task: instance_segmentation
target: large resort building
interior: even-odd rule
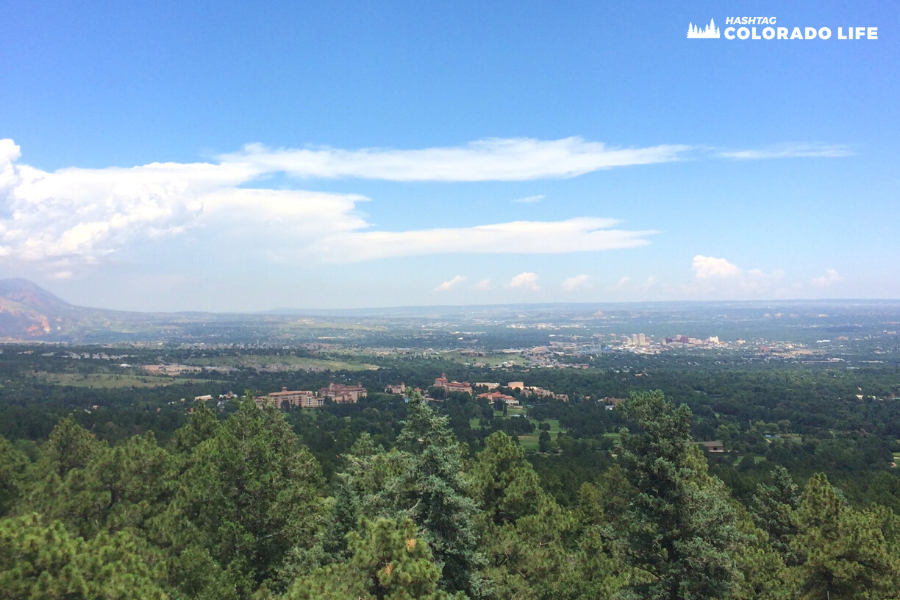
[[[332,383],[327,387],[319,389],[318,395],[323,398],[329,398],[336,403],[356,403],[361,398],[365,398],[367,394],[366,388],[359,383],[355,385],[347,385]]]
[[[448,393],[453,392],[460,392],[472,395],[472,386],[467,382],[447,381],[446,374],[442,374],[442,376],[435,379],[434,387],[441,388],[447,391]]]
[[[272,392],[265,396],[255,397],[256,406],[260,408],[271,405],[277,408],[293,407],[302,408],[315,408],[323,406],[326,398],[330,398],[334,403],[356,403],[361,398],[365,398],[367,394],[365,387],[358,383],[350,386],[332,383],[328,386],[320,389],[316,392],[303,390],[289,390],[284,386],[280,392]]]

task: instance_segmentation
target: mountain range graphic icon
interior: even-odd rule
[[[700,29],[700,27],[689,23],[689,28],[687,34],[687,38],[720,38],[720,30],[715,27],[714,20],[712,19],[705,29]]]

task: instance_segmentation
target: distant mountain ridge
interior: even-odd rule
[[[64,301],[48,291],[25,279],[16,278],[0,280],[0,338],[13,339],[25,339],[44,338],[69,326],[81,316],[94,310],[75,306]]]

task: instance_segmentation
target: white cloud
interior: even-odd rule
[[[566,291],[578,291],[590,287],[589,280],[589,276],[585,274],[581,274],[565,279],[562,283],[562,289]]]
[[[524,272],[512,278],[512,279],[506,287],[514,289],[522,289],[532,291],[539,291],[540,289],[537,283],[538,278],[536,274],[529,272]]]
[[[843,145],[815,144],[783,144],[761,149],[753,150],[721,151],[719,156],[739,160],[750,160],[807,157],[822,158],[845,157],[853,154],[849,148]]]
[[[731,277],[739,274],[740,270],[736,265],[729,263],[726,259],[722,258],[707,257],[700,255],[694,256],[692,268],[695,273],[695,276],[699,279],[725,277]]]
[[[433,290],[437,292],[447,291],[451,290],[459,284],[466,280],[466,277],[458,275],[451,279],[442,283]]]
[[[486,290],[491,289],[492,285],[490,279],[483,279],[475,284],[474,288],[478,290]]]
[[[515,199],[510,202],[515,203],[523,203],[527,204],[532,203],[536,203],[544,199],[546,197],[543,195],[534,195],[525,197]]]
[[[722,258],[707,257],[698,255],[693,258],[692,267],[695,276],[692,282],[667,289],[677,296],[696,299],[729,298],[776,297],[780,298],[797,297],[802,290],[802,285],[786,283],[784,271],[778,270],[765,272],[756,267],[746,271]]]
[[[655,277],[650,275],[645,281],[635,286],[635,290],[639,292],[646,292],[653,288],[656,282]]]
[[[10,140],[0,140],[0,204],[6,211],[0,215],[0,259],[16,260],[57,270],[98,263],[144,240],[154,240],[199,231],[255,240],[247,250],[283,261],[313,258],[328,262],[354,262],[388,257],[446,253],[543,253],[594,251],[645,245],[653,231],[616,230],[617,220],[589,217],[557,221],[511,222],[471,227],[397,231],[377,231],[355,210],[358,203],[369,200],[365,196],[297,190],[279,190],[244,187],[262,174],[258,164],[236,162],[179,164],[156,163],[130,168],[81,169],[68,168],[49,173],[18,162],[21,150]]]
[[[677,161],[691,147],[683,145],[664,145],[642,148],[611,148],[602,143],[586,141],[578,136],[556,140],[539,140],[528,138],[492,138],[471,142],[463,146],[403,150],[387,148],[348,150],[328,148],[271,149],[259,144],[247,144],[241,152],[219,156],[222,163],[260,172],[283,172],[297,177],[378,179],[397,181],[515,181],[572,177],[599,170],[627,166]]]
[[[631,278],[627,276],[623,276],[617,283],[607,287],[607,291],[622,291],[627,287],[631,280]]]
[[[680,160],[691,148],[673,145],[620,150],[576,137],[558,140],[486,139],[455,147],[410,150],[380,149],[345,150],[328,148],[270,150],[256,144],[208,163],[155,163],[127,168],[114,167],[97,169],[68,168],[47,172],[20,162],[21,150],[12,140],[0,140],[0,260],[19,261],[57,272],[79,273],[78,266],[97,264],[142,242],[201,233],[218,239],[253,239],[247,250],[277,261],[318,260],[328,262],[355,262],[390,257],[453,253],[539,254],[598,251],[647,245],[654,231],[621,229],[613,218],[581,217],[555,221],[520,221],[461,227],[385,231],[375,229],[356,208],[369,199],[363,195],[253,188],[254,179],[281,172],[296,176],[327,178],[350,177],[408,181],[505,181],[571,177],[601,169]],[[697,277],[709,277],[715,269],[706,264]],[[518,200],[537,201],[538,195]]]
[[[559,221],[522,221],[462,228],[447,228],[398,232],[373,231],[327,237],[322,240],[327,260],[338,262],[354,262],[389,257],[452,253],[544,254],[595,251],[642,246],[650,242],[645,238],[655,231],[632,231],[609,228],[618,222],[611,219],[584,217]]]
[[[842,282],[845,279],[834,269],[827,269],[825,275],[814,278],[811,283],[815,286],[821,288],[830,286],[836,283]]]

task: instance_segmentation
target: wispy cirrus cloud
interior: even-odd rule
[[[322,238],[319,244],[323,257],[333,262],[353,262],[391,257],[436,254],[549,254],[596,251],[636,247],[648,244],[648,237],[656,232],[651,230],[632,231],[612,228],[620,222],[613,219],[583,217],[559,221],[521,221],[461,228],[445,228],[396,232],[376,231],[334,235]]]
[[[534,195],[515,199],[511,201],[512,203],[529,204],[535,203],[539,202],[545,198],[545,195]]]
[[[529,138],[490,138],[456,146],[407,150],[388,148],[371,148],[352,150],[330,148],[272,149],[260,144],[245,145],[241,152],[225,154],[218,157],[223,165],[231,165],[261,173],[282,172],[292,176],[306,178],[356,178],[398,181],[520,181],[553,178],[567,178],[610,168],[670,162],[678,160],[692,148],[686,145],[661,145],[642,148],[615,148],[602,143],[586,141],[579,136],[555,140],[540,140]]]
[[[796,143],[776,145],[758,149],[742,150],[734,150],[718,151],[721,157],[738,160],[752,160],[811,157],[816,158],[833,158],[844,157],[853,155],[852,150],[847,145]]]

